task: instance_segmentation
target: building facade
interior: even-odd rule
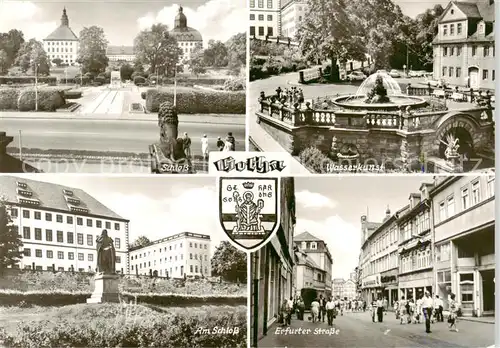
[[[61,25],[43,40],[43,47],[49,60],[53,64],[53,59],[61,59],[62,64],[75,65],[77,62],[79,46],[79,39],[71,29],[69,26],[69,19],[64,7],[61,19]]]
[[[288,0],[284,1],[280,10],[281,26],[281,31],[280,36],[288,37],[295,41],[297,33],[300,24],[306,15],[307,9],[307,2],[304,0]]]
[[[175,19],[174,28],[168,33],[176,38],[177,42],[183,53],[183,55],[180,60],[185,63],[190,60],[193,53],[198,49],[203,47],[203,39],[201,33],[197,30],[187,26],[187,17],[183,12],[183,8],[179,6],[179,11]]]
[[[344,279],[342,278],[335,278],[333,279],[332,280],[332,296],[336,299],[342,298],[343,294],[343,289]]]
[[[281,31],[280,18],[281,0],[250,0],[250,36],[258,38],[273,37],[279,36]]]
[[[343,298],[347,298],[348,300],[355,299],[357,298],[356,285],[354,281],[350,279],[347,279],[342,285],[342,293],[341,297]]]
[[[433,274],[436,293],[443,299],[445,310],[448,309],[448,295],[453,292],[461,304],[463,316],[477,316],[494,315],[495,303],[495,262],[494,257],[495,231],[495,194],[494,189],[495,175],[488,176],[461,176],[447,177],[436,182],[436,186],[430,193],[432,205],[435,265]]]
[[[250,332],[251,346],[256,347],[258,340],[267,334],[269,328],[276,320],[280,306],[284,300],[294,296],[294,249],[293,235],[296,222],[295,215],[295,204],[294,181],[293,177],[281,178],[281,216],[279,217],[280,225],[276,235],[262,248],[251,254],[251,328]]]
[[[416,300],[423,297],[425,291],[429,291],[432,295],[434,292],[433,282],[432,237],[431,228],[432,224],[431,207],[431,203],[429,199],[429,190],[433,188],[433,183],[425,183],[420,186],[420,193],[411,193],[409,197],[409,204],[406,210],[401,213],[397,221],[399,229],[399,280],[398,284],[399,292],[399,299],[403,296],[407,299],[411,299]]]
[[[312,289],[316,290],[317,294],[325,296],[326,280],[327,278],[326,273],[305,251],[295,247],[295,265],[294,269],[295,277],[295,295],[300,296],[302,289]]]
[[[138,275],[149,275],[174,278],[182,278],[185,276],[211,276],[211,243],[210,236],[206,235],[188,232],[183,232],[153,242],[149,245],[137,248],[131,248],[129,252],[130,256],[130,273]]]
[[[494,90],[495,81],[495,50],[494,31],[495,13],[493,0],[472,0],[467,2],[453,1],[448,4],[438,23],[438,33],[433,42],[434,66],[434,78],[445,81],[450,85],[467,86],[475,89],[484,88]]]
[[[14,225],[22,239],[24,255],[20,262],[19,267],[24,269],[60,271],[75,271],[82,272],[95,271],[97,259],[96,244],[96,238],[101,235],[103,229],[107,230],[109,236],[114,240],[116,252],[116,271],[123,274],[128,272],[129,221],[118,215],[81,189],[73,188],[50,183],[8,176],[0,176],[0,196],[6,201]]]
[[[134,48],[133,46],[108,46],[107,48],[106,55],[109,61],[116,62],[134,62],[135,59]]]
[[[333,259],[326,243],[322,240],[314,236],[308,232],[304,232],[294,237],[294,243],[297,248],[308,255],[308,256],[324,273],[325,278],[320,278],[322,273],[317,273],[317,280],[324,284],[324,290],[320,293],[327,297],[331,296],[332,286],[331,280],[332,276]]]

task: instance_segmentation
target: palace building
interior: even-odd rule
[[[280,16],[281,0],[250,0],[250,36],[259,38],[272,37],[278,36],[281,30],[280,25]]]
[[[281,25],[281,32],[280,36],[291,38],[293,40],[295,40],[299,26],[306,14],[307,8],[307,0],[287,0],[282,3],[280,11]]]
[[[116,62],[134,62],[135,59],[134,48],[133,46],[107,46],[107,48],[106,55],[109,60],[109,61]]]
[[[61,18],[61,25],[43,40],[43,47],[51,63],[55,58],[60,58],[63,64],[74,65],[77,61],[79,46],[79,39],[71,29],[69,26],[69,21],[65,7]]]
[[[484,88],[493,90],[495,85],[495,51],[494,28],[495,19],[494,0],[471,0],[466,2],[458,1],[453,1],[449,3],[439,20],[438,27],[438,33],[433,42],[434,60],[434,79],[443,80],[449,84],[454,85],[470,87],[474,89]]]
[[[175,18],[174,27],[169,33],[171,35],[176,38],[179,46],[183,51],[183,55],[180,61],[189,61],[193,52],[198,48],[203,48],[203,39],[201,33],[197,30],[193,28],[187,26],[187,17],[183,12],[183,8],[179,6],[179,12]]]
[[[147,275],[176,278],[182,278],[185,276],[211,276],[211,240],[209,235],[200,234],[188,232],[184,232],[157,240],[148,245],[130,249],[130,273],[138,275]]]
[[[20,262],[19,267],[23,269],[63,271],[76,271],[85,272],[95,270],[97,261],[96,238],[101,235],[103,229],[108,230],[108,236],[114,240],[116,252],[116,270],[121,274],[127,273],[128,262],[129,220],[123,218],[81,189],[73,188],[51,183],[9,176],[0,176],[0,196],[5,200],[15,227],[18,231],[23,245],[24,255]]]
[[[252,347],[256,347],[259,340],[268,333],[268,329],[276,320],[280,311],[280,307],[284,300],[294,296],[296,288],[293,277],[294,273],[294,246],[293,235],[296,222],[295,213],[295,204],[294,181],[293,177],[283,177],[281,181],[281,215],[279,219],[280,226],[275,236],[258,251],[251,253],[251,295],[251,311],[250,338]]]

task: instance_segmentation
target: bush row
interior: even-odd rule
[[[0,110],[8,110],[31,111],[36,110],[36,96],[38,93],[38,111],[54,111],[65,104],[64,92],[56,89],[46,88],[38,88],[38,91],[32,88],[20,89],[14,89],[9,88],[5,89],[0,89]]]
[[[59,292],[55,291],[39,292],[15,292],[14,291],[0,293],[0,306],[16,306],[22,303],[26,306],[62,306],[83,303],[91,296],[91,293],[79,292]],[[239,305],[246,305],[248,299],[244,296],[197,296],[178,294],[133,294],[124,292],[121,297],[133,298],[137,298],[137,302],[151,305],[164,306],[190,306],[207,304],[228,305],[232,306]]]
[[[67,90],[69,91],[65,91],[64,94],[65,99],[77,99],[82,97],[82,93],[81,91],[77,91]]]
[[[312,147],[308,147],[299,153],[299,161],[307,168],[315,173],[320,173],[324,174],[329,172],[329,168],[333,168],[334,163],[328,156],[321,152],[318,148]]]
[[[33,76],[0,76],[0,84],[20,84],[35,83],[35,77]],[[54,76],[40,76],[37,78],[37,82],[40,83],[54,84],[57,82],[57,78]]]
[[[247,347],[247,329],[246,306],[217,308],[217,307],[187,308],[173,308],[163,311],[141,306],[135,306],[129,309],[112,304],[94,305],[81,304],[83,305],[48,310],[43,320],[38,319],[42,313],[34,313],[33,318],[11,325],[5,329],[0,330],[0,345],[7,347],[194,347]],[[232,333],[224,333],[217,330],[221,328],[232,328]],[[200,332],[200,328],[210,330],[210,332]]]
[[[258,58],[255,57],[251,59],[250,66],[250,80],[252,81],[265,78],[276,75],[292,72],[297,72],[304,69],[308,67],[306,62],[302,61],[287,59],[277,59],[273,57],[270,57],[266,59]]]
[[[215,114],[245,114],[246,102],[246,92],[240,92],[214,91],[198,90],[180,86],[177,90],[176,101],[178,112],[182,114],[210,113]],[[161,103],[168,101],[173,103],[174,97],[174,88],[163,88],[161,89],[151,89],[146,92],[146,107],[149,112],[158,112]]]

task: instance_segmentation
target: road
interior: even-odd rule
[[[159,140],[160,131],[156,121],[108,120],[47,119],[9,119],[1,119],[1,130],[14,137],[14,141],[9,145],[13,147],[19,147],[19,130],[21,130],[23,148],[36,148],[46,150],[55,149],[101,151],[131,152],[136,153],[147,153],[149,145]],[[180,122],[179,127],[179,136],[186,132],[192,140],[192,155],[201,155],[201,139],[204,134],[209,138],[209,150],[215,150],[218,135],[223,138],[231,131],[236,140],[236,151],[245,151],[245,125],[235,125],[208,123]]]
[[[307,321],[307,314],[305,315],[306,321],[292,320],[291,328],[311,329],[311,334],[307,335],[301,334],[276,334],[276,325],[272,326],[267,336],[258,342],[258,348],[273,347],[354,347],[362,348],[375,347],[410,347],[414,348],[425,347],[453,348],[488,347],[494,344],[494,337],[495,325],[466,321],[458,322],[459,332],[450,331],[446,323],[438,323],[432,325],[430,334],[425,333],[425,324],[415,324],[401,325],[395,318],[393,313],[388,313],[384,318],[384,323],[372,323],[369,312],[363,313],[346,313],[342,316],[338,316],[334,321],[334,327],[337,331],[314,333],[317,328],[326,330],[330,328],[326,323],[314,323]]]

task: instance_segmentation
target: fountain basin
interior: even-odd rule
[[[390,96],[390,102],[384,103],[365,103],[366,97],[365,95],[352,95],[350,96],[342,96],[332,99],[333,103],[338,106],[346,109],[359,110],[368,110],[372,111],[383,110],[397,110],[401,108],[411,107],[413,109],[427,106],[427,102],[423,98],[411,96],[400,95],[396,95]]]

